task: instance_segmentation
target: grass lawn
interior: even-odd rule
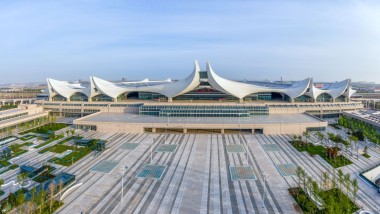
[[[316,145],[318,146],[309,143],[305,146],[303,146],[300,144],[294,143],[293,141],[289,141],[297,150],[301,152],[305,151],[309,153],[311,155],[318,155],[324,159],[326,161],[332,166],[335,168],[336,168],[351,164],[352,162],[348,159],[343,156],[339,156],[335,159],[331,159],[326,156],[325,151],[326,153],[326,148],[320,145]]]
[[[9,157],[2,158],[0,161],[0,168],[3,167],[9,166],[11,164],[7,161],[22,154],[27,152],[27,150],[23,149],[20,148],[24,146],[30,145],[30,143],[26,142],[27,143],[19,144],[14,144],[9,146],[9,147],[12,151],[12,155]],[[17,165],[16,169],[18,167]]]
[[[29,134],[27,135],[26,135],[20,138],[21,140],[26,141],[36,137],[36,136]]]
[[[349,214],[353,213],[359,209],[351,200],[348,196],[343,193],[340,189],[336,188],[325,191],[322,191],[319,195],[321,199],[325,202],[324,209],[317,209],[317,207],[307,194],[300,188],[292,188],[288,190],[290,194],[291,194],[303,211],[304,213],[327,214],[334,213]]]
[[[361,155],[367,158],[370,158],[371,156],[367,154],[364,153],[364,154]]]
[[[33,181],[40,183],[42,183],[55,177],[55,175],[50,174],[46,172],[43,173],[34,178],[33,177]]]
[[[74,150],[74,147],[66,145],[62,145],[65,143],[69,141],[75,139],[79,139],[83,137],[81,137],[71,136],[61,141],[55,145],[50,147],[48,147],[38,152],[41,154],[42,154],[49,151],[51,152],[58,153],[62,153],[66,151],[67,150]]]
[[[44,142],[45,143],[42,143],[36,146],[35,148],[40,148],[55,141],[60,139],[64,137],[61,137],[63,136],[57,135],[55,138]]]
[[[20,133],[18,133],[22,135],[33,132],[34,133],[42,134],[46,134],[50,131],[55,131],[59,130],[68,126],[67,124],[57,123],[50,123],[28,130]]]
[[[55,157],[49,160],[49,162],[51,162],[55,164],[63,165],[64,166],[69,166],[73,164],[71,163],[74,163],[84,157],[92,151],[91,149],[87,148],[79,148],[77,149],[71,153],[60,159]]]
[[[51,151],[49,152],[59,153],[59,154],[64,152],[68,150],[72,150],[75,148],[72,146],[65,145],[57,144],[56,145],[46,148],[38,152],[41,154],[45,153],[46,152]]]
[[[89,145],[88,147],[84,147],[76,148],[74,146],[60,145],[58,144],[54,146],[53,145],[52,150],[62,151],[63,152],[67,150],[72,150],[72,153],[71,153],[67,155],[62,158],[59,158],[55,157],[49,160],[49,162],[65,166],[69,166],[73,163],[74,163],[84,157],[91,152],[96,149],[96,144],[98,141],[97,139],[93,139]],[[53,148],[53,147],[57,147],[55,148]]]

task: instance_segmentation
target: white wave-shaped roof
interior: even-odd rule
[[[66,81],[60,81],[48,78],[47,80],[49,91],[51,97],[58,95],[62,96],[69,100],[71,96],[77,93],[81,93],[90,98],[101,94],[106,95],[116,100],[119,95],[132,92],[147,92],[158,93],[170,98],[172,98],[191,91],[197,88],[201,84],[200,75],[200,68],[198,62],[194,61],[194,71],[187,78],[176,81],[169,79],[161,81],[151,81],[147,78],[141,81],[114,83],[94,76],[90,77],[90,87],[85,87],[77,83],[71,84]],[[320,89],[315,87],[312,78],[309,78],[296,82],[289,86],[273,87],[250,83],[240,82],[226,79],[216,74],[209,63],[207,62],[206,69],[209,85],[214,89],[241,99],[253,93],[266,92],[275,92],[284,94],[288,96],[292,99],[305,95],[315,99],[320,95],[324,93],[329,94],[334,100],[342,95],[349,98],[356,91],[351,89],[351,80],[349,79],[329,85],[327,88]]]

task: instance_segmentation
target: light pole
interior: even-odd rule
[[[124,194],[124,178],[125,170],[129,167],[125,166],[122,168],[122,184],[121,182],[122,188],[121,201],[123,200]]]
[[[268,175],[268,174],[263,171],[262,170],[262,174],[264,182],[264,186],[263,199],[262,197],[263,201],[263,209],[265,206],[265,202],[266,188],[266,179]]]
[[[154,142],[154,137],[152,137],[152,145],[150,147],[150,163],[152,163],[152,149]]]

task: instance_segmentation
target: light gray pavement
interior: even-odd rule
[[[206,134],[168,134],[165,142],[165,134],[137,134],[107,133],[89,131],[85,132],[81,131],[81,135],[87,138],[97,138],[107,140],[107,150],[96,157],[91,153],[70,167],[57,166],[56,174],[63,171],[76,175],[77,183],[83,184],[65,194],[63,207],[57,213],[199,213],[295,213],[293,198],[288,194],[288,188],[297,185],[296,176],[281,176],[276,167],[277,164],[292,163],[305,169],[307,173],[320,183],[322,172],[327,171],[331,177],[336,171],[319,156],[312,157],[305,152],[299,152],[287,142],[293,137],[289,135],[254,135],[244,134],[240,139],[238,135]],[[358,178],[357,173],[380,162],[380,151],[377,147],[369,145],[370,159],[360,156],[342,153],[354,163],[343,168],[343,172],[351,174],[351,178]],[[374,213],[379,213],[380,207],[379,194],[359,179],[358,204]],[[137,174],[145,164],[167,165],[161,180],[135,178]],[[39,149],[30,151],[22,155],[14,162],[20,165],[25,164],[35,166],[52,157],[55,153],[38,154]],[[229,171],[229,166],[245,166],[251,165],[257,179],[253,180],[231,181]],[[108,174],[90,171],[90,169],[103,160],[115,161],[120,164]],[[177,144],[177,149],[175,153],[155,153],[155,149],[162,143]],[[227,153],[226,146],[240,143],[248,153]],[[14,170],[1,175],[6,181],[14,180],[19,170]],[[127,150],[119,148],[126,142],[140,144],[135,150]],[[275,144],[281,149],[278,151],[267,151],[263,148],[263,144]],[[124,193],[122,196],[122,170],[125,166],[129,166],[124,175]],[[328,127],[326,132],[332,132],[344,135],[344,131]],[[265,185],[266,193],[263,201],[264,185],[262,171],[268,174]],[[319,143],[313,132],[311,139],[312,143]],[[360,152],[367,143],[359,142]],[[5,191],[9,191],[12,187],[6,187]],[[153,159],[151,163],[151,149]]]

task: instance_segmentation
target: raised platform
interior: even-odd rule
[[[165,133],[169,132],[180,133],[191,133],[205,131],[216,133],[249,133],[272,134],[300,134],[308,129],[322,129],[327,126],[327,122],[306,114],[280,114],[264,115],[241,118],[231,117],[227,118],[221,117],[204,117],[200,118],[194,117],[161,117],[146,115],[141,115],[125,113],[104,113],[100,112],[84,117],[80,118],[74,121],[74,125],[81,129],[88,129],[106,132],[136,133],[153,132],[158,132]]]

